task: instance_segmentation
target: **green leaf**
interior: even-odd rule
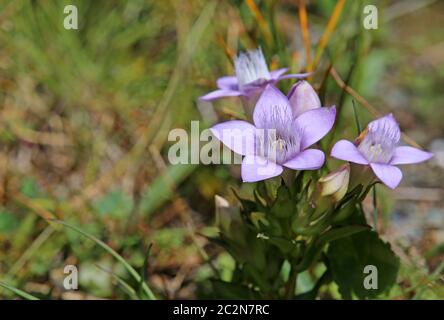
[[[304,180],[304,171],[299,171],[297,174],[292,186],[291,189],[293,196],[300,195],[298,194],[302,191]]]
[[[285,255],[286,255],[290,254],[293,250],[297,250],[298,248],[295,243],[282,237],[269,236],[269,242],[279,248],[280,251]]]
[[[281,185],[278,189],[277,191],[277,195],[276,200],[273,205],[271,209],[271,213],[277,217],[280,218],[286,218],[291,216],[294,211],[294,202],[291,197],[290,192],[286,186],[285,185]]]
[[[270,203],[272,202],[272,198],[267,189],[267,187],[264,181],[260,181],[257,185],[255,190],[255,194],[256,194],[263,199],[268,203]]]
[[[241,212],[246,216],[248,216],[248,214],[254,211],[258,211],[258,207],[256,203],[257,202],[251,201],[252,200],[242,198],[236,191],[237,190],[232,189],[233,192],[235,196],[239,201],[241,204]]]
[[[362,232],[369,229],[369,226],[355,225],[349,226],[334,228],[326,232],[313,241],[308,247],[303,259],[300,264],[296,266],[297,271],[300,272],[307,269],[309,267],[316,261],[327,243],[346,237],[350,238],[351,235]]]
[[[256,203],[260,209],[265,211],[267,208],[267,200],[261,196],[257,190],[254,190],[253,192],[254,198]]]
[[[269,226],[270,224],[266,217],[265,213],[261,212],[252,212],[250,218],[255,227],[259,230],[261,229],[261,225],[265,226]]]
[[[346,226],[338,228],[334,228],[328,231],[322,235],[321,236],[318,241],[321,245],[323,243],[325,244],[342,238],[347,237],[360,232],[367,230],[369,230],[369,226],[365,225],[349,225],[351,226]]]
[[[391,249],[389,244],[382,241],[374,231],[366,231],[344,238],[338,240],[331,243],[327,254],[333,278],[338,285],[342,296],[347,299],[351,298],[353,293],[360,298],[374,298],[391,288],[394,283],[395,283],[399,267],[399,259]],[[368,265],[374,265],[377,269],[377,289],[366,289],[364,286],[364,280],[369,274],[364,273],[364,268]]]

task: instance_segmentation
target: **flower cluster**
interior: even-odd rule
[[[280,175],[285,168],[293,170],[316,170],[322,167],[325,161],[325,154],[320,150],[312,147],[332,129],[336,114],[335,106],[323,107],[317,94],[310,84],[304,80],[299,80],[286,96],[274,86],[278,80],[292,78],[303,79],[308,74],[297,74],[283,75],[288,69],[281,69],[270,72],[261,50],[258,50],[240,54],[235,60],[236,76],[221,77],[217,82],[219,89],[200,98],[204,100],[213,100],[221,97],[259,95],[253,111],[252,123],[246,121],[234,120],[217,124],[211,128],[212,133],[225,145],[235,152],[244,156],[241,169],[243,182],[255,182]],[[401,135],[399,125],[391,114],[370,122],[359,137],[354,142],[339,140],[332,149],[331,156],[338,159],[370,167],[378,179],[390,188],[395,188],[401,180],[402,176],[401,170],[394,165],[422,162],[431,158],[433,154],[408,146],[398,146]],[[347,181],[348,186],[349,172],[348,166],[321,179],[319,183],[334,183],[329,189],[323,189],[323,194],[339,194],[341,198],[347,191],[343,184],[338,186],[336,181]]]

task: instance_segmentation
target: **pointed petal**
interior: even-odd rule
[[[253,120],[256,127],[261,128],[266,128],[268,129],[267,125],[276,117],[284,119],[292,119],[292,115],[290,106],[287,97],[280,91],[272,85],[267,85],[256,104],[253,114]]]
[[[205,95],[200,97],[200,99],[205,101],[209,101],[217,99],[224,97],[227,97],[238,96],[242,95],[241,92],[237,91],[223,89],[219,89],[211,92]]]
[[[225,76],[223,77],[222,77],[217,80],[217,84],[218,88],[233,91],[238,91],[238,81],[236,76]]]
[[[336,110],[335,106],[333,106],[328,108],[327,107],[323,107],[307,111],[301,114],[295,121],[296,126],[300,129],[302,133],[301,146],[301,150],[305,149],[318,141],[326,135],[330,131],[333,126],[335,120]]]
[[[386,164],[375,163],[371,163],[370,165],[372,169],[375,174],[379,179],[382,182],[390,188],[393,189],[397,187],[400,182],[402,178],[402,173],[400,169],[394,166]]]
[[[395,165],[400,164],[410,164],[422,162],[430,159],[433,155],[432,153],[421,150],[413,147],[407,146],[400,146],[395,149],[393,156],[389,164]]]
[[[244,155],[250,154],[254,154],[255,144],[255,133],[256,129],[253,125],[245,121],[238,120],[234,120],[217,124],[210,129],[213,135],[225,145],[230,149],[239,154]]]
[[[320,108],[321,104],[320,100],[317,94],[311,85],[307,81],[303,80],[297,82],[291,89],[288,95],[288,99],[289,99],[292,110],[294,116],[297,117],[304,112],[313,109]]]
[[[360,164],[365,165],[370,164],[364,157],[353,143],[347,140],[341,140],[336,143],[332,149],[331,154],[332,157],[342,160]]]
[[[281,174],[283,170],[282,166],[279,165],[262,157],[258,156],[251,155],[247,155],[243,160],[241,168],[241,173],[243,182],[254,182],[263,180],[277,176]]]
[[[323,152],[319,150],[315,149],[308,149],[299,153],[292,159],[283,164],[283,166],[296,170],[314,170],[319,169],[323,165],[325,160],[325,156]]]
[[[392,113],[372,121],[367,125],[369,132],[377,133],[379,132],[383,134],[386,138],[392,140],[394,144],[400,140],[401,132],[398,124]]]
[[[312,73],[300,73],[298,74],[289,74],[281,76],[280,76],[278,80],[289,79],[303,79],[308,77]]]
[[[270,78],[276,80],[281,76],[287,72],[288,70],[288,68],[282,68],[280,69],[275,70],[271,71],[270,72]]]

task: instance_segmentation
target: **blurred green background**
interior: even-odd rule
[[[214,1],[92,0],[49,1],[3,0],[0,5],[0,281],[45,299],[132,298],[120,280],[136,285],[121,264],[94,242],[73,231],[47,219],[52,218],[64,220],[101,239],[144,276],[157,296],[167,299],[213,297],[204,281],[214,276],[214,266],[228,281],[234,263],[229,255],[207,241],[203,234],[214,234],[214,195],[219,194],[236,203],[229,186],[246,193],[251,187],[240,183],[238,166],[193,165],[173,166],[168,163],[168,132],[173,128],[190,129],[190,120],[200,120],[200,130],[221,119],[228,119],[242,111],[238,99],[228,99],[209,104],[198,102],[198,97],[214,88],[217,77],[233,73],[231,58],[236,52],[261,46],[272,69],[288,66],[294,73],[307,69],[307,61],[300,26],[297,0]],[[444,259],[444,125],[444,40],[442,33],[443,1],[374,1],[379,13],[379,29],[366,31],[362,26],[364,1],[347,0],[311,80],[326,105],[336,104],[340,108],[338,124],[330,142],[342,137],[351,138],[356,134],[352,104],[355,99],[360,120],[364,124],[374,117],[357,97],[343,91],[331,73],[332,67],[348,85],[382,114],[393,111],[407,136],[436,154],[433,161],[405,169],[402,185],[392,193],[379,186],[379,231],[391,244],[403,263],[398,284],[384,299],[444,299],[443,277]],[[306,1],[313,56],[338,0]],[[77,292],[63,289],[63,269],[68,263],[79,267],[80,284]],[[64,5],[73,4],[78,8],[79,30],[63,29]],[[313,285],[312,273],[307,272],[297,285],[301,292]],[[333,285],[323,293],[326,298],[339,298]],[[0,289],[0,298],[14,298],[12,291]],[[288,79],[278,85],[286,92],[293,83]],[[370,213],[372,200],[368,199]]]

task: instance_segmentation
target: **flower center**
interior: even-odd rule
[[[380,163],[389,163],[392,157],[394,150],[398,143],[400,138],[400,132],[399,127],[396,122],[390,120],[384,121],[380,121],[378,122],[375,121],[369,124],[368,129],[358,146],[359,151],[364,155],[369,162]]]
[[[245,52],[247,53],[242,53],[236,58],[234,62],[236,75],[238,80],[239,87],[246,85],[261,79],[266,80],[270,79],[270,74],[264,57],[261,49],[250,51]]]
[[[365,147],[361,144],[358,148],[365,156],[369,162],[389,163],[387,162],[389,162],[391,158],[393,153],[393,149],[391,148],[386,148],[384,149],[382,145],[378,143],[375,143]]]
[[[257,147],[257,154],[279,164],[282,164],[291,159],[298,153],[300,152],[300,139],[298,135],[289,131],[288,132],[275,129],[264,129],[260,130],[265,134],[258,134]]]

